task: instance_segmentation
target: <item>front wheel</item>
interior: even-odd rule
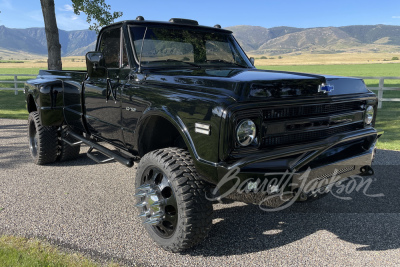
[[[137,206],[145,228],[150,236],[159,246],[168,251],[177,252],[187,249],[201,242],[207,236],[212,224],[212,203],[205,198],[207,188],[207,184],[200,179],[194,167],[190,154],[186,150],[177,148],[167,148],[148,153],[141,160],[138,167],[136,177],[136,185],[138,201]]]

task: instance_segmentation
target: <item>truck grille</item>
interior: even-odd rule
[[[320,104],[304,106],[289,107],[269,109],[263,110],[263,114],[264,120],[269,119],[297,118],[297,117],[318,115],[325,114],[330,114],[347,111],[360,110],[361,101],[353,101],[355,102],[350,102],[327,104]]]
[[[261,152],[264,149],[275,149],[275,148],[304,143],[315,142],[337,134],[354,131],[364,127],[363,121],[363,101],[350,101],[352,102],[330,103],[286,107],[266,108],[257,113],[254,109],[243,114],[240,114],[240,118],[254,116],[254,114],[262,114],[262,122],[263,127],[259,146],[241,147],[235,143],[235,149],[231,152],[231,156],[238,157],[251,153]],[[332,121],[332,118],[339,117],[343,115],[351,114],[347,117],[342,117],[350,120],[338,120]]]
[[[292,134],[277,136],[269,136],[265,137],[263,142],[265,146],[274,146],[294,144],[299,143],[312,141],[327,138],[336,134],[356,130],[360,128],[360,124],[355,123],[357,124],[353,124],[342,126],[315,131],[309,131],[301,133]]]

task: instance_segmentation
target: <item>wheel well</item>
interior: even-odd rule
[[[181,134],[175,126],[167,120],[159,116],[154,116],[147,119],[144,123],[142,127],[143,131],[140,132],[139,141],[139,155],[142,156],[151,151],[168,147],[176,147],[180,148],[187,149],[186,145]]]
[[[32,95],[29,95],[27,99],[27,107],[28,113],[30,113],[34,111],[37,111],[36,103],[35,102]]]

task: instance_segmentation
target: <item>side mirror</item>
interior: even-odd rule
[[[254,57],[250,57],[250,61],[253,66],[254,66],[255,62],[255,61]]]
[[[99,52],[89,52],[86,54],[86,58],[87,72],[89,77],[94,78],[105,77],[106,75],[106,70],[104,57],[103,53]]]

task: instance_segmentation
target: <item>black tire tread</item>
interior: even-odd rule
[[[30,135],[30,126],[32,122],[35,126],[38,137],[37,151],[37,155],[35,156],[32,155],[35,164],[42,165],[54,162],[56,160],[57,156],[58,141],[57,130],[55,127],[46,126],[42,126],[40,120],[39,113],[36,111],[29,113],[28,124],[28,139]]]
[[[205,181],[201,180],[195,169],[190,153],[186,150],[178,148],[167,148],[156,150],[145,155],[142,160],[146,161],[147,159],[154,160],[162,163],[165,169],[169,169],[173,175],[170,177],[172,186],[177,189],[176,196],[177,202],[182,204],[177,208],[183,223],[181,230],[178,225],[178,235],[173,242],[167,245],[159,245],[167,251],[176,252],[182,251],[192,247],[203,241],[207,235],[212,225],[213,208],[211,202],[207,200],[205,196],[208,185]],[[144,171],[139,163],[137,174],[139,174]]]
[[[62,162],[62,161],[66,161],[75,159],[79,156],[80,152],[80,149],[81,145],[70,146],[70,145],[65,142],[60,138],[59,143],[59,149],[60,151],[58,156],[58,160]],[[65,130],[63,127],[60,132],[60,135],[63,136],[65,135]]]

